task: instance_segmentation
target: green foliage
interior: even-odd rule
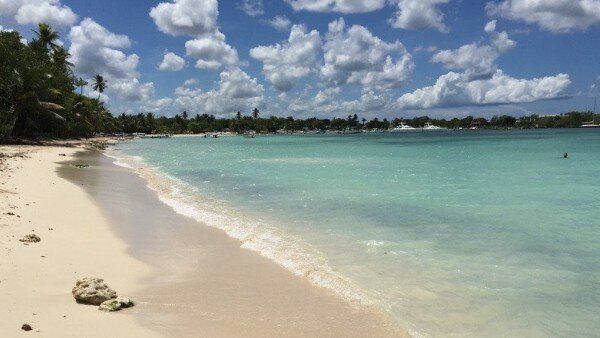
[[[115,130],[114,119],[106,110],[99,100],[93,100],[73,92],[75,88],[75,84],[69,52],[55,43],[59,36],[49,25],[41,23],[32,41],[26,44],[21,41],[21,36],[15,32],[0,32],[0,137],[72,137],[89,136],[95,133]],[[85,81],[81,79],[77,83],[81,90]]]

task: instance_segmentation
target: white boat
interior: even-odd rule
[[[401,123],[401,124],[390,130],[390,132],[394,133],[411,132],[417,132],[421,131],[420,129],[409,126],[403,123]]]
[[[445,131],[449,129],[433,125],[430,123],[426,123],[424,127],[421,129],[424,131]]]
[[[600,124],[594,123],[593,121],[591,122],[586,122],[582,123],[581,128],[600,128]]]

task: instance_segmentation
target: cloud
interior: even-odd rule
[[[278,96],[276,101],[269,103],[279,110],[287,112],[296,116],[312,117],[316,115],[329,117],[337,115],[346,116],[351,113],[366,113],[372,115],[378,112],[389,112],[393,106],[388,93],[378,93],[372,90],[364,90],[360,97],[354,100],[343,100],[338,97],[343,91],[338,87],[331,87],[318,91],[314,96],[311,92],[311,88],[307,87],[305,91],[297,95],[289,96],[284,93]]]
[[[175,93],[176,97],[173,103],[179,110],[186,110],[201,113],[206,113],[218,115],[225,115],[231,114],[237,111],[249,111],[255,107],[262,107],[264,98],[263,94],[264,90],[263,86],[258,83],[256,79],[251,77],[240,69],[234,69],[229,71],[225,71],[220,74],[220,80],[216,88],[206,92],[199,88],[191,88],[192,83],[176,88]]]
[[[225,35],[218,31],[204,34],[195,39],[187,41],[185,45],[186,49],[186,55],[198,59],[196,66],[197,68],[215,70],[224,67],[237,67],[239,64],[239,58],[236,49],[227,44],[225,40]]]
[[[443,50],[439,51],[432,56],[431,61],[435,63],[441,63],[446,69],[455,70],[464,70],[466,75],[471,79],[490,77],[494,74],[497,68],[495,63],[498,57],[516,46],[516,42],[508,38],[508,34],[504,31],[500,33],[496,32],[496,20],[487,23],[485,27],[485,32],[489,35],[490,43],[486,45],[482,45],[479,43],[474,43],[462,46],[455,50]]]
[[[89,18],[85,18],[78,26],[72,27],[69,34],[71,42],[69,50],[74,67],[76,73],[89,79],[96,74],[100,74],[106,78],[108,82],[107,92],[122,100],[131,101],[145,101],[154,97],[154,86],[152,82],[142,83],[138,80],[139,74],[137,68],[140,58],[135,54],[128,55],[119,49],[130,48],[131,42],[127,36],[113,33]]]
[[[215,32],[217,27],[218,7],[217,0],[174,0],[171,2],[163,2],[152,8],[150,12],[150,16],[154,21],[160,31],[166,34],[177,36],[191,35],[192,36]]]
[[[414,67],[412,57],[400,42],[388,43],[373,35],[367,28],[357,25],[347,28],[343,18],[329,24],[329,30],[326,36],[324,48],[325,56],[325,62],[320,72],[321,78],[331,86],[343,85],[348,83],[361,85],[365,87],[376,87],[386,89],[403,86],[410,81]]]
[[[197,59],[195,68],[214,70],[224,67],[229,68],[239,67],[239,59],[237,50],[225,42],[227,37],[219,31],[217,24],[218,14],[218,4],[216,0],[174,0],[170,2],[161,3],[150,10],[150,14],[161,32],[175,36],[189,35],[196,37],[186,42],[186,55]]]
[[[240,4],[238,8],[243,11],[248,15],[252,17],[254,17],[259,16],[264,14],[264,4],[263,0],[243,0],[241,4]]]
[[[347,14],[354,13],[363,13],[378,10],[385,6],[386,0],[284,0],[296,11],[304,10],[318,12],[334,12]]]
[[[69,53],[72,55],[71,60],[75,65],[76,72],[91,77],[99,73],[115,78],[120,78],[137,77],[138,73],[136,69],[140,58],[135,54],[127,55],[118,49],[129,48],[131,43],[128,37],[124,35],[118,35],[110,32],[105,28],[89,18],[86,18],[77,26],[72,27],[69,34],[71,42]]]
[[[185,67],[186,63],[184,59],[174,53],[170,52],[170,53],[165,54],[163,59],[160,65],[159,66],[159,70],[164,71],[179,71],[183,69]]]
[[[263,62],[263,73],[268,81],[279,91],[287,91],[291,90],[297,80],[307,76],[316,69],[317,56],[320,52],[322,47],[322,42],[318,31],[314,30],[308,33],[306,27],[302,25],[294,25],[291,30],[288,41],[281,44],[277,44],[272,46],[262,46],[256,47],[250,50],[251,57]]]
[[[287,17],[283,16],[277,16],[269,20],[263,20],[263,22],[276,29],[281,31],[285,31],[289,29],[291,27],[292,23]]]
[[[64,5],[58,0],[0,0],[0,17],[3,16],[13,17],[19,25],[37,24],[40,22],[45,22],[54,26],[67,26],[71,25],[77,21],[77,16],[69,7]]]
[[[541,29],[549,31],[553,33],[567,33],[575,31],[583,31],[587,29],[591,26],[600,23],[600,1],[596,0],[550,0],[546,1],[534,0],[506,0],[498,2],[487,2],[486,9],[489,16],[499,16],[511,20],[523,21],[530,24],[537,24]]]
[[[571,82],[568,74],[562,74],[541,78],[535,78],[530,80],[513,78],[504,74],[501,70],[497,70],[490,79],[470,81],[466,75],[452,72],[441,76],[433,86],[418,89],[412,93],[405,94],[398,99],[397,104],[400,109],[422,109],[480,105],[494,105],[532,102],[566,97],[566,91]]]
[[[484,29],[489,38],[489,44],[484,45],[477,43],[465,45],[455,50],[442,50],[432,56],[431,62],[443,64],[445,68],[453,70],[462,70],[464,73],[450,72],[439,77],[433,86],[425,87],[403,95],[396,101],[399,109],[420,109],[443,108],[462,106],[496,105],[533,102],[542,100],[555,99],[566,97],[566,91],[571,82],[568,74],[561,74],[542,78],[526,79],[517,79],[504,74],[502,70],[498,69],[495,63],[498,57],[516,46],[516,42],[510,39],[505,31],[498,33],[496,29],[496,20],[487,23]]]
[[[152,99],[145,102],[143,104],[141,108],[145,111],[150,112],[159,112],[164,114],[167,113],[170,108],[171,108],[174,101],[173,99],[168,97],[163,97],[165,98],[157,99]]]
[[[109,85],[106,90],[111,94],[114,94],[118,99],[126,101],[147,101],[154,98],[154,85],[152,82],[142,83],[136,78],[129,78],[127,79],[115,79],[109,80]]]
[[[449,30],[445,25],[443,21],[444,17],[438,6],[450,2],[450,0],[393,0],[397,2],[398,10],[395,17],[389,20],[393,28],[397,28],[419,30],[423,29],[434,28],[446,34]]]

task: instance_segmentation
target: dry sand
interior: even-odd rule
[[[0,179],[0,299],[4,305],[0,313],[0,337],[9,337],[27,334],[19,328],[26,322],[47,337],[104,337],[108,336],[133,337],[171,336],[176,337],[388,337],[407,335],[377,309],[353,306],[328,290],[317,287],[253,252],[239,248],[239,243],[219,231],[179,215],[159,200],[142,179],[129,170],[114,165],[111,160],[97,151],[74,154],[75,148],[0,147],[0,153],[26,152],[26,157],[5,159]],[[101,277],[120,294],[133,296],[137,306],[118,313],[102,313],[96,307],[76,304],[69,292],[78,277]],[[40,235],[42,242],[26,245],[17,240],[30,232]],[[79,163],[91,166],[85,169],[72,166]],[[68,160],[71,165],[56,164]]]
[[[73,155],[75,148],[16,146],[2,146],[0,152],[5,155],[23,154],[18,157],[2,158],[0,177],[0,300],[2,304],[0,311],[0,337],[15,337],[30,333],[21,330],[22,324],[28,323],[44,337],[108,337],[117,332],[116,336],[152,337],[158,335],[141,325],[132,315],[136,310],[109,314],[98,311],[97,307],[77,304],[70,293],[78,277],[103,277],[109,285],[123,295],[132,294],[141,287],[139,280],[151,272],[151,267],[126,254],[127,244],[114,233],[106,219],[84,191],[75,185],[58,177],[56,173],[57,163],[66,159],[58,154]],[[24,236],[33,233],[41,237],[41,242],[26,245],[18,240]]]

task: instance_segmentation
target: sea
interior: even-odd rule
[[[239,239],[243,248],[253,250],[320,287],[327,287],[358,306],[378,306],[416,337],[591,337],[600,335],[600,130],[570,130],[461,131],[343,135],[293,135],[245,137],[142,139],[121,143],[108,151],[117,164],[135,169],[170,207],[204,224],[224,230],[229,236]]]

